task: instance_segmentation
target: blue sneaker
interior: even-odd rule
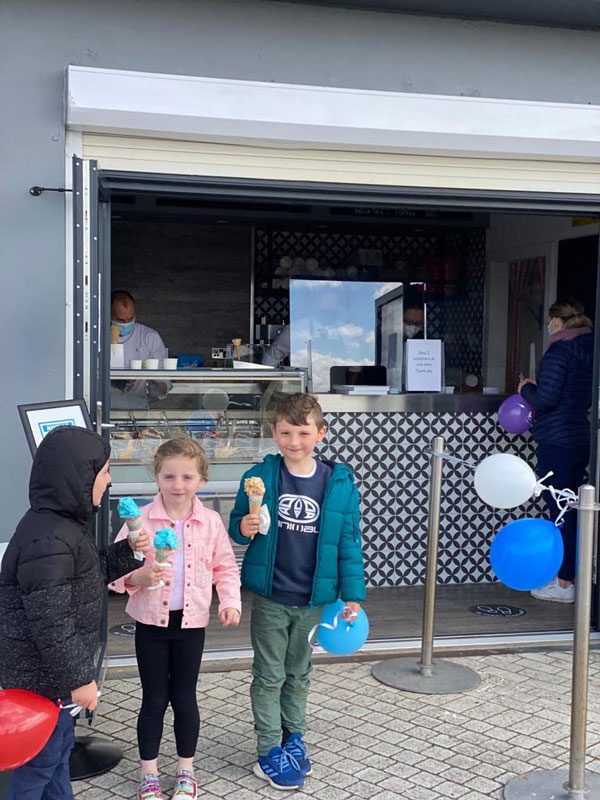
[[[307,754],[307,748],[300,733],[296,732],[290,734],[283,745],[283,749],[285,753],[296,761],[300,768],[300,771],[303,777],[311,775],[312,771],[312,766]]]
[[[274,789],[291,790],[302,788],[304,784],[304,779],[299,766],[293,756],[288,755],[286,751],[280,747],[274,746],[269,752],[268,757],[260,756],[254,766],[253,771],[256,776],[267,781]]]

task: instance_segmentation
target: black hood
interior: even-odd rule
[[[42,441],[36,453],[31,473],[29,489],[29,501],[33,511],[50,511],[73,519],[79,523],[88,523],[94,512],[92,501],[92,489],[96,477],[110,456],[110,446],[96,433],[82,428],[72,427],[63,427],[50,432]]]

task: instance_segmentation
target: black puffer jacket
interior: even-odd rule
[[[96,476],[109,458],[109,446],[96,434],[81,428],[60,428],[50,433],[40,444],[33,463],[29,491],[30,509],[21,520],[5,552],[0,570],[0,686],[7,688],[24,688],[51,698],[67,697],[72,690],[93,681],[96,676],[94,660],[98,646],[104,585],[139,567],[126,539],[99,553],[89,529],[93,516],[92,489]]]

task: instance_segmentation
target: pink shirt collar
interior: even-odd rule
[[[171,520],[164,507],[161,494],[159,492],[154,499],[149,510],[148,517],[151,519]],[[202,523],[205,520],[206,510],[204,506],[197,496],[195,496],[192,503],[192,508],[190,513],[186,519],[191,519]]]

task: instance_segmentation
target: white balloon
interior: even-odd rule
[[[532,497],[537,480],[534,472],[526,462],[516,456],[506,453],[499,453],[487,457],[477,466],[474,476],[474,483],[476,492],[482,500],[493,507],[506,509],[513,508],[524,503]]]

